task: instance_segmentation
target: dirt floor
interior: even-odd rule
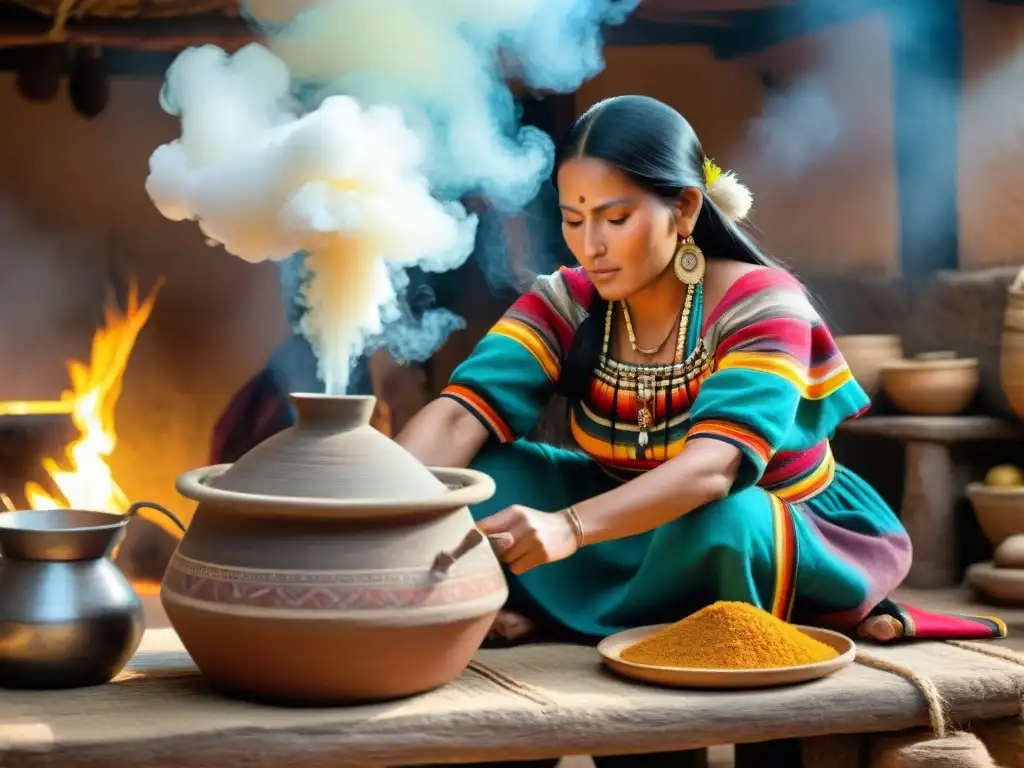
[[[902,589],[897,592],[896,599],[928,610],[985,615],[994,615],[1006,622],[1010,633],[1005,646],[1024,653],[1024,607],[996,607],[979,604],[967,589],[958,588],[946,590],[920,590]],[[141,587],[137,586],[143,598],[149,627],[168,627],[166,618],[159,604],[156,585]],[[733,768],[732,746],[721,746],[710,749],[709,768]],[[587,756],[574,756],[563,759],[560,764],[561,768],[593,768],[593,761]]]

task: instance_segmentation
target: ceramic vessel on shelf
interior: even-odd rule
[[[901,360],[903,356],[901,340],[898,335],[874,334],[850,335],[837,337],[835,341],[856,380],[869,396],[873,396],[879,391],[882,367],[890,362]]]
[[[1008,603],[1024,603],[1024,486],[1001,486],[982,483],[970,483],[966,490],[982,531],[995,549],[993,560],[974,564],[967,569],[967,581],[974,590],[989,598]]]
[[[951,351],[920,355],[913,358],[889,362],[882,367],[882,385],[886,395],[897,408],[906,413],[921,415],[953,415],[961,412],[969,405],[977,390],[980,381],[977,358],[957,358]]]
[[[1004,323],[1001,338],[1000,361],[1000,378],[1002,389],[1011,408],[1020,419],[1024,421],[1024,269],[1021,269],[1007,291],[1007,301],[1004,311]]]
[[[0,514],[0,687],[31,689],[67,689],[107,683],[120,672],[138,647],[144,628],[142,604],[123,573],[111,560],[111,553],[123,537],[126,526],[140,507],[156,508],[180,526],[173,514],[157,505],[139,501],[125,515],[79,510],[14,511]]]
[[[165,574],[160,596],[171,623],[203,675],[222,691],[246,698],[311,704],[398,698],[441,686],[459,675],[475,654],[508,593],[498,560],[474,524],[467,505],[488,499],[495,489],[488,476],[466,469],[428,469],[393,441],[368,425],[375,398],[292,395],[298,423],[261,443],[233,464],[202,468],[182,475],[177,482],[179,493],[198,502],[194,517]]]
[[[1016,534],[1024,534],[1024,487],[1010,486],[996,486],[978,482],[967,484],[966,493],[975,512],[980,528],[993,547],[998,547],[1008,538]]]

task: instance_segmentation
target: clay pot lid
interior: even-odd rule
[[[413,501],[440,496],[449,490],[447,485],[411,454],[391,439],[369,425],[376,400],[373,396],[332,396],[312,394],[291,394],[291,399],[297,414],[297,423],[257,445],[209,483],[213,488],[251,495],[300,499],[340,500],[355,499],[399,501]]]

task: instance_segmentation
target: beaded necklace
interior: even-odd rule
[[[616,424],[618,393],[623,388],[623,379],[636,386],[637,457],[645,459],[650,441],[649,429],[654,426],[657,410],[657,393],[659,381],[667,384],[666,421],[671,418],[671,389],[679,378],[685,380],[699,366],[703,365],[706,357],[702,343],[698,343],[689,361],[684,359],[690,317],[698,287],[702,283],[688,284],[679,319],[676,343],[673,359],[670,364],[640,365],[623,363],[609,359],[609,352],[615,302],[609,302],[606,314],[600,364],[603,371],[612,375],[614,382],[614,392],[611,419],[614,445],[614,428]],[[643,349],[637,346],[627,305],[623,300],[621,304],[630,345],[635,351],[648,355],[656,354],[664,345],[669,336],[654,350]]]

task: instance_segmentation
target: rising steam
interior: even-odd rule
[[[231,57],[212,45],[183,52],[171,67],[166,79],[165,104],[182,115],[183,138],[154,151],[147,189],[161,213],[172,220],[196,219],[206,237],[248,262],[284,258],[301,249],[310,252],[309,267],[318,277],[309,284],[306,330],[320,360],[320,374],[331,393],[343,393],[347,386],[351,357],[361,351],[362,334],[380,331],[381,309],[395,301],[387,264],[420,265],[442,269],[460,265],[471,252],[476,221],[458,204],[435,201],[421,170],[424,146],[406,126],[398,109],[384,106],[363,107],[347,95],[328,98],[314,111],[300,117],[289,102],[290,78],[283,62],[262,46],[250,45]]]
[[[231,56],[211,45],[184,51],[169,68],[161,100],[166,110],[181,117],[182,137],[154,151],[146,188],[161,213],[172,220],[195,220],[209,241],[248,261],[279,260],[305,251],[302,328],[320,360],[320,373],[329,393],[344,393],[353,361],[373,339],[383,339],[406,359],[429,355],[458,324],[435,314],[414,321],[403,294],[409,266],[438,273],[459,267],[473,250],[478,220],[457,199],[477,193],[503,211],[515,210],[532,200],[552,166],[552,142],[541,130],[521,126],[506,80],[516,78],[533,88],[570,91],[602,68],[600,25],[622,22],[639,0],[333,0],[305,1],[259,0],[241,3],[250,21],[269,36],[267,46],[250,45]],[[301,11],[294,18],[280,9],[299,5]]]

